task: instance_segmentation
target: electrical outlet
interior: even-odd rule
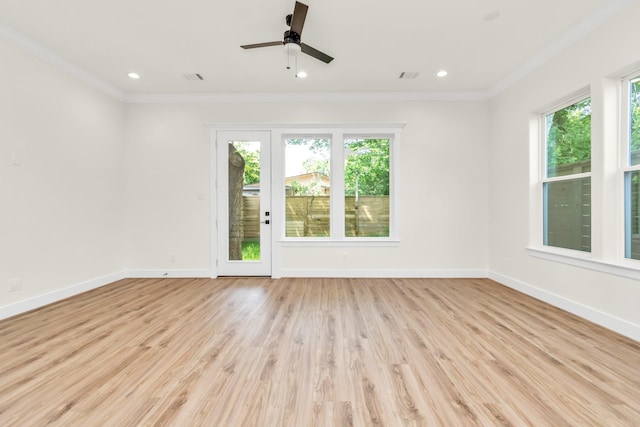
[[[19,278],[13,278],[15,279],[10,279],[8,283],[8,291],[12,292],[21,290],[21,279]]]

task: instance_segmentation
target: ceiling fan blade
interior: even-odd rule
[[[276,41],[272,42],[259,43],[255,44],[245,45],[240,46],[241,48],[246,49],[250,49],[257,48],[274,46],[283,45],[283,41]]]
[[[300,37],[302,32],[307,13],[308,6],[300,2],[296,1],[294,10],[291,22],[290,31],[297,33]]]
[[[334,58],[304,43],[300,43],[301,49],[302,52],[328,64],[329,63],[334,59]]]

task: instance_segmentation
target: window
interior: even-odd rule
[[[330,237],[330,210],[331,190],[330,165],[331,139],[326,137],[319,137],[315,138],[285,138],[285,194],[286,216],[285,237]]]
[[[309,238],[313,240],[342,241],[369,240],[388,240],[395,237],[398,228],[393,225],[394,218],[392,161],[394,144],[397,144],[397,134],[368,135],[343,131],[328,134],[283,135],[285,177],[284,182],[285,216],[284,237],[294,239]]]
[[[389,237],[389,164],[390,142],[389,138],[376,139],[354,138],[344,140],[345,160],[345,237]]]
[[[545,147],[543,182],[543,245],[587,252],[591,252],[591,98],[584,98],[563,108],[544,114],[544,149]]]
[[[640,75],[634,78],[625,79],[625,95],[624,99],[625,109],[625,127],[624,138],[626,143],[624,168],[625,198],[625,258],[640,259],[640,134]]]

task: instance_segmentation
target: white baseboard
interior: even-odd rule
[[[165,270],[155,269],[153,270],[130,270],[126,271],[126,277],[129,278],[212,278],[212,271],[209,269],[179,270]]]
[[[349,278],[488,278],[516,290],[593,322],[635,340],[640,341],[640,326],[560,296],[510,277],[494,272],[483,270],[326,270],[304,269],[282,269],[282,277],[308,277]],[[194,270],[128,270],[107,275],[0,307],[0,320],[20,314],[126,278],[211,278],[212,272],[208,269],[198,269]]]
[[[489,278],[506,286],[562,309],[585,319],[635,340],[640,342],[640,326],[619,318],[560,296],[534,286],[495,272],[489,272]]]
[[[368,270],[361,270],[352,269],[336,270],[298,269],[281,269],[281,277],[312,277],[316,278],[320,277],[333,278],[488,278],[488,271],[484,270]]]
[[[0,307],[0,319],[4,319],[10,317],[36,309],[44,306],[106,285],[125,278],[126,276],[125,272],[118,272],[93,279],[50,292],[10,304]]]

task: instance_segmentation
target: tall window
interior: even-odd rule
[[[285,190],[286,218],[285,237],[330,237],[330,204],[331,190],[330,165],[331,139],[323,137],[315,138],[291,138],[285,139]]]
[[[625,198],[625,258],[640,259],[640,75],[634,78],[625,80],[626,90],[625,99],[626,109],[626,131],[624,136],[626,141],[626,160],[624,166]]]
[[[392,148],[397,134],[366,136],[360,134],[335,131],[329,135],[284,136],[285,184],[285,209],[286,213],[284,234],[286,238],[311,238],[342,241],[363,239],[370,240],[379,239],[388,240],[394,236],[393,218],[394,214],[392,182]]]
[[[586,98],[565,107],[544,115],[544,135],[545,159],[543,185],[543,217],[544,231],[543,240],[545,245],[587,252],[591,252],[591,98]]]
[[[390,181],[389,168],[390,142],[389,138],[383,139],[349,138],[344,140],[345,166],[345,237],[389,237],[389,205]]]

